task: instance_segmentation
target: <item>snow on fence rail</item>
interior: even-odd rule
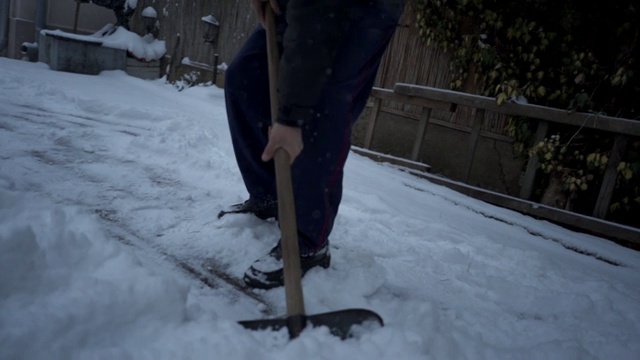
[[[383,99],[419,106],[422,110],[410,160],[417,161],[429,123],[437,120],[431,118],[432,110],[454,113],[459,105],[475,109],[475,113],[467,146],[466,156],[465,175],[461,182],[454,181],[422,172],[410,171],[414,174],[488,202],[524,213],[582,229],[607,238],[631,243],[634,247],[640,245],[640,229],[611,222],[605,220],[611,201],[618,174],[617,168],[623,157],[631,136],[640,136],[640,121],[618,118],[597,114],[573,112],[530,104],[504,103],[499,106],[493,98],[424,86],[401,83],[397,83],[393,90],[389,89],[374,88],[372,95],[373,105],[364,142],[364,149],[370,149]],[[468,184],[482,126],[487,111],[513,116],[521,116],[538,120],[538,126],[535,136],[535,143],[542,141],[547,135],[549,123],[558,123],[608,132],[614,134],[615,138],[608,164],[606,168],[596,204],[591,217],[547,206],[529,201],[538,167],[538,159],[534,156],[528,161],[523,180],[519,198],[482,189]]]

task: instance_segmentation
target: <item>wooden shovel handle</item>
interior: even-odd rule
[[[275,166],[279,221],[281,232],[281,241],[287,310],[287,316],[292,320],[289,325],[289,333],[295,337],[303,330],[305,323],[305,312],[301,281],[301,270],[295,206],[290,167],[290,156],[284,149],[280,148],[275,153]],[[267,36],[267,44],[270,99],[272,123],[276,121],[278,109],[277,78],[278,74],[279,54],[274,10],[267,3],[265,11],[265,25]]]

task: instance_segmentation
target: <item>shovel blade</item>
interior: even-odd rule
[[[306,316],[306,324],[315,327],[319,327],[326,326],[334,336],[339,337],[344,340],[354,336],[359,327],[378,326],[383,326],[384,322],[380,316],[372,311],[364,309],[346,309],[337,311]],[[238,323],[247,329],[254,330],[272,330],[277,331],[283,328],[288,328],[291,338],[298,335],[291,332],[291,324],[294,317],[285,317],[270,319],[241,321]]]

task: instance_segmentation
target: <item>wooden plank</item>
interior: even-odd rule
[[[364,144],[365,148],[370,149],[375,131],[375,129],[381,103],[381,98],[375,98],[373,107],[371,111],[370,117]]]
[[[537,156],[532,156],[528,161],[521,188],[520,195],[521,198],[527,200],[530,198],[533,191],[533,187],[539,164],[539,160]],[[534,138],[534,144],[538,144],[539,142],[543,141],[547,134],[549,125],[549,122],[545,121],[540,121]]]
[[[420,172],[427,172],[430,170],[430,166],[426,164],[418,162],[412,161],[402,158],[373,151],[366,149],[356,147],[352,145],[351,150],[353,152],[371,159],[378,162],[384,162],[399,166]]]
[[[520,104],[509,102],[498,105],[494,98],[487,97],[459,92],[409,84],[399,83],[394,86],[394,91],[399,94],[411,97],[413,102],[421,98],[433,101],[447,101],[455,104],[477,108],[481,108],[500,113],[544,120],[570,125],[635,136],[640,136],[640,121],[611,117],[606,115],[575,112],[529,104]]]
[[[626,151],[628,141],[628,137],[624,135],[618,135],[615,139],[610,158],[606,168],[599,194],[596,204],[594,208],[593,216],[599,218],[605,218],[608,212],[616,183],[618,173],[617,169]]]
[[[408,171],[412,174],[418,177],[426,179],[433,183],[445,186],[461,193],[498,206],[508,208],[524,214],[547,219],[553,222],[584,230],[595,235],[610,239],[625,241],[636,245],[640,245],[640,229],[610,222],[600,219],[574,213],[564,210],[547,206],[533,202],[486,190],[459,182],[454,181],[431,174],[427,173]]]
[[[395,115],[412,120],[419,121],[421,116],[417,114],[404,111],[404,110],[397,109],[390,107],[385,106],[381,106],[380,108],[380,112]]]
[[[431,108],[423,107],[419,125],[415,140],[413,149],[412,151],[411,160],[418,161],[418,159],[426,133],[429,121],[431,114]]]
[[[470,135],[468,148],[466,157],[467,161],[465,173],[465,182],[468,182],[471,172],[477,146],[480,135],[480,133],[484,119],[485,111],[484,109],[476,109],[476,111],[473,122],[472,130]]]
[[[390,89],[373,88],[371,95],[372,97],[384,100],[393,101],[423,107],[429,107],[433,109],[448,112],[455,112],[457,108],[457,105],[447,101],[424,99],[417,98],[397,93]]]
[[[471,129],[468,127],[435,118],[430,118],[429,123],[431,125],[436,125],[455,130],[467,133],[471,133]],[[420,115],[415,114],[392,108],[381,106],[380,109],[380,113],[386,113],[399,116],[408,119],[418,121],[420,120]],[[510,143],[514,140],[511,137],[487,131],[481,130],[481,136],[484,137]]]

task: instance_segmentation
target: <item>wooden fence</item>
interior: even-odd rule
[[[164,60],[173,64],[180,63],[183,58],[188,58],[194,63],[213,65],[214,54],[219,54],[219,62],[228,64],[258,23],[248,0],[139,0],[131,25],[133,30],[138,33],[144,33],[144,25],[140,15],[146,6],[152,6],[158,14],[159,28],[158,38],[165,41],[169,56]],[[438,47],[427,45],[418,35],[418,31],[415,25],[415,12],[412,6],[409,1],[395,34],[383,57],[375,84],[377,87],[390,88],[397,83],[409,83],[448,89],[451,78],[448,68],[450,55]],[[213,47],[202,40],[206,25],[200,20],[211,13],[220,23],[217,46]],[[492,116],[483,123],[483,131],[500,135],[504,135],[505,116]],[[471,120],[464,108],[444,120],[454,127],[470,128]],[[420,108],[414,105],[385,100],[383,106],[420,117]],[[463,85],[463,91],[470,93],[478,93],[477,85],[470,81]]]
[[[460,183],[420,171],[408,170],[413,174],[422,177],[485,201],[545,219],[583,229],[607,238],[620,240],[631,243],[635,246],[640,245],[640,229],[610,222],[605,220],[611,201],[618,174],[617,169],[624,155],[630,137],[640,137],[640,122],[631,120],[586,113],[569,112],[557,109],[525,104],[507,103],[500,105],[492,98],[410,84],[397,83],[392,90],[376,88],[372,94],[373,102],[364,148],[370,149],[376,126],[376,121],[382,109],[381,104],[384,100],[413,105],[421,109],[418,129],[413,144],[413,151],[409,162],[403,162],[394,157],[387,157],[381,154],[376,154],[375,158],[415,168],[417,157],[424,145],[423,140],[432,121],[432,112],[436,110],[451,113],[457,112],[459,107],[471,108],[471,131],[468,137],[466,155],[465,176]],[[467,185],[473,164],[481,131],[489,112],[509,116],[520,116],[538,120],[536,143],[546,137],[550,122],[593,129],[614,134],[615,140],[603,178],[597,201],[591,216],[586,216],[529,201],[538,167],[538,159],[533,157],[528,161],[519,198],[498,193]]]
[[[195,63],[213,65],[214,54],[219,54],[219,64],[230,62],[247,37],[258,24],[256,16],[250,8],[250,1],[244,0],[227,0],[221,1],[211,0],[138,0],[137,10],[132,18],[131,25],[132,30],[139,34],[145,33],[144,23],[141,17],[142,10],[149,6],[153,7],[158,15],[159,32],[158,39],[166,41],[167,55],[165,62],[169,65],[181,64],[183,58],[188,58]],[[201,19],[212,14],[220,23],[216,46],[206,43],[203,38],[207,26]]]

